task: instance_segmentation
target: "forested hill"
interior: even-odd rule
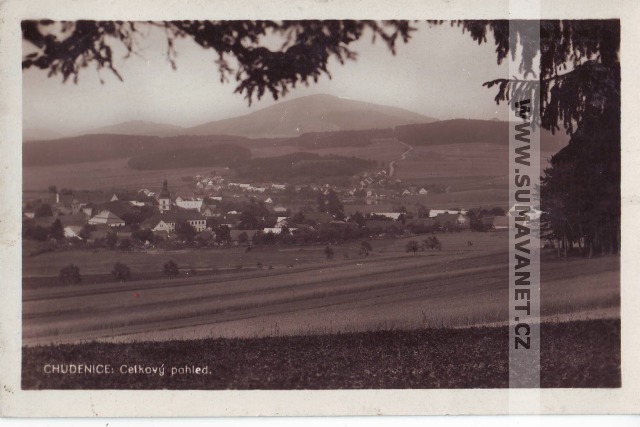
[[[399,126],[395,127],[395,135],[397,139],[414,146],[435,145],[482,142],[487,143],[508,144],[509,138],[509,122],[492,120],[458,119],[453,119],[424,124],[416,124]],[[563,132],[559,131],[554,135],[549,131],[542,129],[541,134],[541,145],[542,151],[551,151],[556,152],[567,145],[569,139]]]
[[[91,162],[113,159],[134,157],[144,155],[150,155],[158,152],[219,144],[224,143],[228,144],[245,140],[241,137],[216,135],[204,136],[181,136],[164,138],[153,136],[106,134],[98,134],[66,138],[56,140],[27,142],[23,144],[23,166],[37,166]]]

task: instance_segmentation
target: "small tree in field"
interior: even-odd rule
[[[118,237],[116,233],[114,232],[109,232],[106,237],[106,243],[109,248],[114,249],[117,245],[118,241]]]
[[[79,267],[73,264],[71,264],[62,268],[59,273],[59,280],[63,283],[68,285],[73,284],[80,283],[82,280],[80,273]]]
[[[118,244],[118,248],[123,251],[129,251],[132,249],[133,245],[131,240],[129,239],[124,239]]]
[[[324,250],[325,255],[327,260],[329,260],[333,259],[334,255],[334,250],[330,246],[326,246]]]
[[[115,263],[111,273],[115,278],[121,282],[129,280],[131,277],[131,272],[129,267],[125,264],[118,262],[116,263]]]
[[[419,248],[419,245],[417,241],[413,240],[410,240],[406,245],[406,251],[409,252],[413,252],[414,256],[415,255]]]
[[[56,240],[60,240],[64,239],[65,235],[64,234],[64,228],[60,220],[61,219],[56,219],[53,223],[50,230],[50,236],[51,238]]]
[[[244,231],[238,235],[238,242],[243,245],[247,243],[249,241],[248,234]]]
[[[164,274],[168,276],[170,279],[178,275],[179,273],[179,267],[177,263],[172,260],[170,260],[165,263],[163,268]]]
[[[368,241],[364,240],[363,240],[360,245],[360,252],[366,257],[368,257],[370,252],[374,249],[372,248],[371,244]]]

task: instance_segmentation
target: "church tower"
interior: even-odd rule
[[[170,193],[168,190],[168,184],[166,178],[163,183],[163,188],[159,195],[158,199],[159,203],[159,208],[160,212],[165,212],[171,210],[171,198]]]

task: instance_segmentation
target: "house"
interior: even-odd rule
[[[202,204],[200,210],[201,215],[205,217],[212,217],[220,215],[215,212],[215,207],[210,205]]]
[[[141,194],[145,196],[146,197],[154,197],[155,195],[155,193],[147,189],[140,189],[138,192],[138,194]]]
[[[445,210],[431,209],[429,212],[429,216],[430,218],[434,218],[441,214],[445,213],[458,214],[466,215],[467,211],[465,210]]]
[[[141,226],[146,229],[149,229],[155,232],[170,232],[175,231],[176,224],[180,222],[186,222],[194,228],[198,232],[203,232],[206,228],[206,218],[197,211],[189,209],[178,209],[157,213],[152,217],[143,222]]]
[[[509,219],[508,214],[504,216],[493,216],[483,217],[482,220],[483,225],[487,227],[489,230],[496,231],[507,231],[509,228]]]
[[[409,189],[405,189],[402,193],[403,196],[407,196],[411,195],[411,191]]]
[[[87,204],[81,208],[79,213],[81,213],[89,217],[93,217],[105,210],[110,212],[118,217],[122,218],[133,211],[134,208],[129,201],[123,201],[122,199],[112,202],[110,201],[103,203],[94,203],[92,202]]]
[[[286,190],[286,185],[284,184],[272,184],[271,188],[275,191],[282,191]]]
[[[178,198],[180,199],[176,199],[175,205],[179,207],[185,209],[190,209],[197,210],[199,211],[202,207],[203,203],[202,199],[191,200],[185,199]]]
[[[70,239],[76,239],[83,240],[80,236],[81,231],[83,227],[84,226],[80,226],[74,225],[75,226],[70,226],[64,227],[64,237]]]
[[[273,208],[273,211],[277,213],[283,213],[287,211],[287,208],[282,206],[277,206]]]
[[[419,195],[428,195],[428,190],[424,188],[421,188],[418,192]]]
[[[86,224],[87,223],[85,219],[84,215],[77,214],[79,215],[66,215],[55,218],[60,221],[64,229],[64,236],[67,238],[72,238],[81,239],[80,234],[81,231]],[[48,222],[52,222],[51,218]]]
[[[265,234],[271,233],[275,235],[280,235],[285,227],[271,227],[269,228],[265,228],[261,231]],[[297,228],[286,228],[290,231],[288,232],[294,232],[298,230]]]
[[[283,227],[288,226],[288,218],[286,217],[277,217],[276,224],[275,222],[275,227]]]
[[[89,219],[88,224],[96,225],[100,224],[104,224],[110,227],[120,227],[125,225],[125,221],[113,213],[108,210],[102,210],[96,215]]]
[[[446,228],[458,227],[461,228],[468,228],[470,225],[470,220],[465,215],[458,213],[441,213],[436,216],[435,220],[441,227]]]
[[[265,201],[265,203],[269,203],[269,204],[273,203],[273,201],[269,196]]]

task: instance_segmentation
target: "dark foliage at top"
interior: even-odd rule
[[[498,63],[502,62],[510,53],[514,59],[517,46],[523,47],[520,69],[531,76],[530,80],[498,79],[484,84],[488,87],[498,86],[496,102],[507,102],[524,94],[531,95],[533,107],[539,104],[539,111],[533,110],[532,117],[539,116],[542,128],[554,131],[562,126],[571,137],[570,144],[552,159],[552,167],[546,170],[542,181],[541,198],[544,213],[542,225],[550,236],[561,240],[564,247],[573,246],[574,241],[583,248],[585,254],[618,252],[620,245],[620,156],[621,144],[620,121],[620,20],[544,20],[538,25],[537,21],[522,21],[512,26],[507,20],[494,21],[458,21],[453,24],[460,26],[479,43],[487,42],[488,35],[493,33]],[[533,73],[533,58],[540,53],[540,74]],[[534,37],[539,30],[540,40]]]
[[[64,82],[70,78],[77,82],[80,70],[92,64],[108,69],[121,79],[113,63],[113,42],[120,42],[130,54],[136,53],[136,36],[147,26],[156,26],[164,29],[167,36],[167,57],[174,69],[176,54],[174,43],[176,39],[189,38],[205,49],[211,49],[216,53],[220,79],[223,83],[233,77],[237,83],[235,92],[244,95],[250,104],[254,97],[258,99],[268,92],[276,99],[301,83],[317,82],[321,75],[331,76],[327,67],[329,60],[333,58],[342,64],[357,57],[357,53],[349,47],[369,31],[384,42],[394,54],[397,41],[409,41],[412,29],[407,21],[387,21],[383,22],[344,20],[307,21],[191,21],[137,22],[107,21],[81,21],[56,23],[49,20],[28,20],[22,22],[22,36],[37,50],[23,58],[22,68],[35,67],[48,70],[50,75],[62,74]],[[281,49],[271,50],[261,44],[263,36],[273,35],[283,38]]]

